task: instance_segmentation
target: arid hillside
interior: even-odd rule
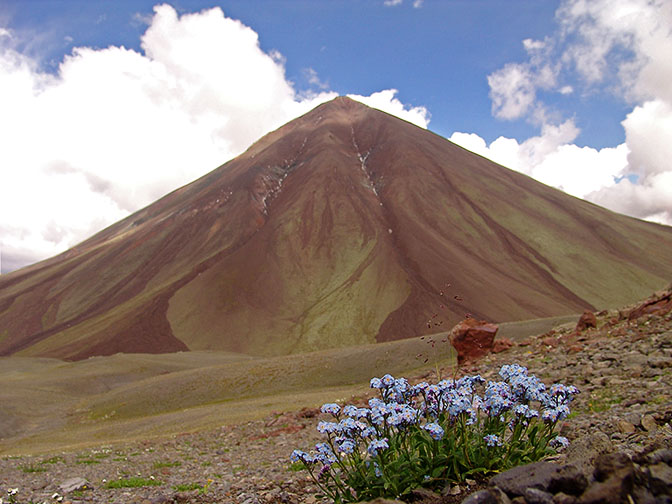
[[[55,357],[74,360],[123,352],[159,353],[186,350],[214,350],[256,355],[278,355],[407,338],[441,330],[427,320],[445,320],[448,327],[468,313],[498,322],[553,316],[629,303],[669,283],[672,273],[672,228],[625,217],[567,195],[467,151],[430,132],[346,98],[336,98],[264,137],[239,157],[108,228],[61,255],[0,277],[0,355]]]

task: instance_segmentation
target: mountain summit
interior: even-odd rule
[[[631,302],[668,283],[672,274],[672,228],[619,215],[565,194],[465,150],[428,131],[344,97],[335,98],[262,138],[244,153],[192,183],[177,190],[56,257],[0,277],[0,355],[34,355],[76,359],[119,352],[162,352],[209,349],[263,355],[287,353],[411,337],[438,330],[426,324],[437,311],[450,325],[467,313],[499,322],[572,313]]]

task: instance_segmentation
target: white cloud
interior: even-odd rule
[[[364,96],[352,94],[347,94],[351,98],[361,102],[369,106],[383,111],[396,116],[423,128],[427,128],[430,120],[430,113],[425,107],[421,106],[412,107],[406,106],[394,96],[399,92],[395,89],[389,89],[378,92],[374,92],[369,96]]]
[[[532,74],[525,64],[507,64],[506,66],[488,76],[488,83],[490,87],[490,97],[492,101],[492,112],[495,117],[510,120],[517,119],[527,114],[535,103],[537,87]]]
[[[545,125],[540,136],[530,138],[521,143],[514,139],[499,137],[488,145],[482,138],[475,134],[455,133],[449,139],[465,148],[503,165],[528,175],[548,185],[553,186],[577,197],[584,198],[592,193],[615,185],[617,180],[623,176],[627,163],[628,149],[624,143],[615,148],[604,148],[599,150],[588,147],[579,147],[571,143],[575,138],[578,131],[570,120],[558,126]]]
[[[326,91],[300,96],[285,77],[283,57],[277,51],[265,52],[260,49],[257,33],[240,22],[226,17],[219,8],[179,16],[171,6],[158,5],[141,40],[144,54],[113,45],[105,49],[77,48],[61,62],[56,76],[40,72],[35,61],[12,48],[12,33],[6,29],[0,34],[0,139],[0,235],[4,271],[56,254],[172,190],[199,177],[239,153],[264,134],[321,103],[337,95]],[[407,108],[394,97],[395,91],[391,90],[360,98],[373,101],[377,107],[427,126],[428,114],[422,107]]]
[[[324,90],[329,88],[329,84],[321,80],[318,75],[316,71],[312,68],[307,68],[303,70],[304,76],[309,84],[317,87]]]
[[[670,161],[672,157],[672,104],[659,100],[653,100],[636,107],[623,122],[626,134],[626,143],[630,150],[627,159],[628,163],[627,172],[637,175],[637,184],[633,184],[626,178],[609,190],[600,190],[588,196],[591,200],[620,212],[654,221],[672,225],[672,167]]]
[[[672,2],[661,0],[564,0],[557,11],[558,31],[541,41],[529,39],[522,41],[528,55],[527,61],[507,64],[488,76],[493,116],[506,120],[524,119],[540,127],[540,135],[521,142],[500,138],[488,145],[476,135],[453,134],[453,141],[494,160],[535,177],[544,182],[618,211],[672,225],[672,166],[669,162],[672,157],[672,85]],[[623,121],[625,144],[599,150],[572,144],[579,133],[573,119],[562,121],[558,112],[541,99],[539,91],[564,95],[574,93],[578,87],[586,100],[596,93],[610,93],[635,107]]]

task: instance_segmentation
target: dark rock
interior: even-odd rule
[[[470,495],[463,500],[461,504],[500,504],[497,498],[495,493],[490,490],[492,489],[484,489],[476,492]]]
[[[524,497],[528,504],[553,504],[553,494],[536,488],[528,488],[525,490]]]
[[[584,492],[588,485],[587,479],[578,467],[570,464],[560,467],[556,473],[552,476],[547,489],[552,493],[564,492],[564,493],[577,496]]]
[[[613,453],[615,454],[601,455],[595,460],[594,478],[600,482],[604,481],[613,475],[618,472],[622,472],[630,474],[631,479],[634,469],[631,459],[624,453]]]
[[[436,500],[442,497],[437,493],[425,488],[420,487],[415,489],[410,494],[417,499],[423,499]]]
[[[633,488],[632,494],[633,500],[638,504],[657,504],[657,500],[655,496],[646,488],[640,486]]]
[[[553,463],[541,461],[534,463],[516,467],[497,475],[490,479],[490,485],[498,487],[506,493],[509,497],[524,496],[526,488],[534,488],[546,491],[553,477],[557,475],[559,466]]]
[[[627,496],[632,492],[632,476],[628,477],[628,472],[623,469],[602,482],[597,482],[590,486],[578,500],[579,504],[612,504],[625,503],[629,502]]]
[[[613,452],[613,445],[610,439],[605,433],[597,431],[588,435],[580,437],[572,442],[569,446],[566,453],[568,461],[577,466],[588,477],[592,476],[593,470],[593,464],[596,458],[603,454]]]
[[[655,464],[659,462],[663,462],[669,465],[672,465],[672,449],[665,448],[661,448],[647,455],[647,459],[650,464]]]
[[[577,498],[571,495],[569,495],[563,492],[558,492],[560,493],[556,493],[553,497],[553,503],[556,504],[576,504],[577,500]]]
[[[649,473],[650,487],[655,495],[668,494],[672,493],[672,467],[664,463],[661,462],[657,464],[649,466]]]

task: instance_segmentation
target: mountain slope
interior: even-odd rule
[[[427,327],[427,320],[438,310],[450,324],[468,313],[498,321],[550,316],[628,303],[668,283],[672,272],[672,229],[615,214],[546,186],[467,151],[430,132],[346,98],[336,98],[264,137],[239,157],[103,231],[64,254],[0,278],[0,355],[34,355],[76,359],[119,352],[158,352],[213,349],[252,354],[272,355],[411,337],[438,329]]]

